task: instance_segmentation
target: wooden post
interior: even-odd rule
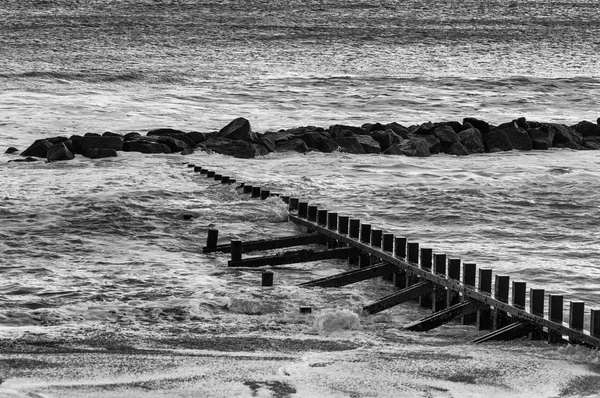
[[[228,176],[223,176],[221,179],[221,183],[224,184],[229,184],[230,182],[230,177]]]
[[[218,234],[219,234],[218,230],[214,229],[209,229],[208,231],[206,247],[209,248],[213,249],[217,246],[218,238]]]
[[[557,295],[549,294],[549,320],[558,323],[562,325],[563,321],[563,306],[564,304],[562,295]],[[563,343],[562,333],[548,329],[548,343]]]
[[[299,202],[298,205],[298,217],[306,219],[308,215],[308,202]]]
[[[433,250],[430,248],[421,248],[420,262],[420,266],[423,270],[431,272],[433,263]],[[419,306],[426,308],[432,308],[432,294],[428,294],[419,298]]]
[[[492,269],[479,269],[479,283],[478,290],[481,292],[490,293],[491,296],[492,288]],[[477,311],[477,330],[489,330],[492,326],[491,311],[489,307],[485,307],[487,308]]]
[[[526,301],[526,282],[512,282],[512,305],[517,308],[521,309],[525,309]]]
[[[252,187],[251,197],[254,198],[259,198],[261,193],[261,187]]]
[[[189,164],[188,162],[187,166],[188,168],[192,168],[196,167],[195,164]]]
[[[382,235],[383,242],[382,243],[382,247],[384,251],[389,252],[393,252],[394,240],[394,235],[392,234],[387,233]],[[393,282],[393,279],[394,273],[390,273],[392,274],[384,275],[382,279],[388,281]]]
[[[207,171],[206,176],[208,178],[213,178],[216,173],[214,172],[216,171]]]
[[[495,279],[494,288],[494,297],[501,302],[508,303],[509,297],[510,280],[509,276],[502,276],[496,275]],[[505,311],[494,309],[492,313],[492,330],[496,330],[508,325],[510,322],[508,315]]]
[[[347,216],[339,216],[338,221],[338,233],[342,234],[343,235],[348,235],[349,229],[349,217]]]
[[[284,203],[288,204],[288,207],[290,202],[290,197],[286,195],[282,195],[281,198]]]
[[[317,221],[318,225],[325,226],[327,226],[327,220],[328,210],[318,210],[317,213]]]
[[[309,205],[308,208],[308,213],[307,220],[310,221],[314,222],[317,221],[318,211],[318,207],[314,205]]]
[[[463,263],[463,278],[462,283],[470,287],[474,287],[476,283],[476,264],[472,263]],[[477,319],[477,314],[470,314],[463,317],[462,322],[463,325],[467,325],[476,323]],[[466,297],[461,297],[461,301],[465,301]]]
[[[407,242],[407,261],[417,266],[418,266],[419,262],[419,243],[415,242]],[[419,280],[414,275],[409,272],[406,272],[406,287],[409,287],[414,284]]]
[[[273,277],[274,275],[272,271],[263,271],[262,274],[261,286],[272,286],[273,284]]]
[[[358,239],[360,235],[360,220],[356,219],[350,219],[349,222],[349,237],[354,239]],[[348,260],[349,265],[358,265],[359,261],[359,257],[350,257]]]
[[[213,177],[215,181],[220,181],[222,179],[222,175],[218,174],[215,174]]]
[[[600,310],[596,310],[592,309],[591,311],[590,330],[590,335],[593,337],[600,338]]]
[[[461,266],[461,260],[454,258],[448,260],[448,270],[447,275],[449,279],[456,280],[460,280]],[[450,290],[448,290],[447,295],[447,307],[450,307],[454,305],[459,303],[460,299],[460,296],[458,292]]]
[[[231,243],[231,261],[241,261],[242,259],[242,249],[243,251],[242,245],[242,241],[240,240],[232,240]]]
[[[544,315],[544,301],[545,289],[530,289],[530,312],[535,315],[543,317]],[[533,330],[530,335],[532,340],[539,340],[543,338],[543,331],[542,326],[535,325]]]
[[[379,229],[372,229],[371,232],[370,242],[371,246],[378,248],[382,248],[382,237],[383,231]]]
[[[371,237],[371,224],[361,224],[360,233],[360,241],[363,243],[370,243]],[[370,266],[371,262],[370,259],[370,255],[367,253],[361,253],[359,257],[359,267],[362,268]]]
[[[395,239],[394,256],[398,258],[405,259],[407,250],[407,239],[404,237],[396,237]],[[393,279],[394,286],[402,289],[406,287],[406,270],[399,270],[394,274]]]
[[[266,198],[270,197],[270,191],[268,190],[261,190],[260,194],[260,198],[263,200],[268,199]]]
[[[299,210],[298,209],[299,203],[299,199],[297,198],[290,198],[289,203],[289,208],[288,206],[289,211]]]
[[[208,169],[202,168],[201,167],[200,173],[202,174],[206,174],[208,173]]]
[[[583,330],[584,326],[584,312],[585,306],[584,302],[580,301],[570,302],[569,323],[569,327],[576,330]],[[572,344],[579,344],[581,340],[571,337],[570,336],[569,341]]]
[[[337,231],[338,227],[338,213],[333,212],[329,212],[327,215],[327,225],[326,225],[328,229],[333,231]],[[327,244],[328,248],[334,248],[338,247],[338,242],[336,239],[332,238],[328,238],[327,240]]]
[[[253,187],[250,185],[244,185],[243,188],[243,193],[246,194],[250,194],[252,191]]]
[[[194,166],[194,170],[192,171],[196,172],[200,172],[202,171],[202,167],[200,166]]]
[[[447,298],[447,289],[439,285],[435,285],[434,293],[433,291],[432,296],[432,308],[433,312],[436,312],[446,308]],[[437,275],[446,275],[446,266],[447,258],[446,254],[435,254],[434,256],[433,273]]]

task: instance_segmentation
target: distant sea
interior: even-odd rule
[[[207,228],[219,228],[223,241],[290,235],[299,232],[286,221],[287,209],[280,200],[257,201],[241,196],[234,188],[208,182],[184,167],[187,162],[213,167],[234,177],[316,203],[459,258],[565,296],[565,300],[585,300],[587,310],[600,307],[600,159],[596,151],[551,150],[473,155],[462,159],[441,154],[423,160],[401,156],[328,154],[274,154],[249,161],[198,152],[189,156],[122,153],[117,158],[95,161],[80,157],[66,163],[7,163],[17,155],[0,154],[0,334],[10,336],[33,330],[48,334],[53,327],[81,328],[99,325],[145,331],[157,326],[219,322],[231,317],[242,326],[250,313],[284,318],[309,301],[318,309],[357,309],[390,290],[381,284],[347,287],[323,297],[320,292],[298,288],[297,283],[347,269],[343,262],[299,265],[275,274],[280,290],[257,291],[256,272],[227,270],[227,255],[202,255]],[[326,127],[339,123],[396,122],[406,125],[475,117],[499,124],[522,116],[530,120],[571,124],[600,117],[600,10],[597,1],[471,0],[394,1],[124,0],[4,0],[0,2],[0,150],[13,146],[23,150],[37,138],[108,131],[123,133],[165,127],[206,132],[218,130],[236,117],[246,117],[257,132],[309,125]],[[386,327],[397,327],[398,318],[388,318]],[[184,211],[194,214],[193,220],[183,220]]]

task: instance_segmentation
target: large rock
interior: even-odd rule
[[[549,149],[553,144],[554,134],[554,130],[546,126],[541,127],[527,130],[528,133],[532,141],[533,149],[544,150]]]
[[[150,153],[150,154],[157,153],[169,153],[171,152],[169,147],[163,144],[151,140],[139,139],[141,140],[126,141],[123,145],[123,150],[127,152],[131,152]]]
[[[576,131],[584,137],[584,138],[592,136],[600,136],[600,125],[587,121],[583,121],[579,122],[576,126]]]
[[[131,132],[129,133],[128,133],[123,136],[124,140],[124,141],[128,141],[137,140],[141,138],[142,137],[140,133],[136,132]]]
[[[468,117],[463,119],[463,125],[464,127],[467,123],[471,126],[475,128],[480,131],[481,134],[483,135],[487,134],[490,130],[490,125],[486,122],[476,118]]]
[[[358,135],[363,135],[367,134],[367,131],[361,127],[344,125],[334,125],[329,127],[328,131],[331,137],[331,138],[336,139],[343,136],[342,132],[350,130],[353,134]]]
[[[386,129],[390,129],[400,137],[404,139],[408,138],[409,130],[409,129],[402,125],[396,122],[392,122],[385,125]]]
[[[361,127],[366,130],[369,134],[375,131],[384,131],[387,129],[380,123],[365,123],[367,124],[363,124]]]
[[[583,144],[583,138],[581,134],[575,130],[565,125],[559,124],[543,124],[553,130],[554,134],[553,146],[560,147],[565,147],[560,144],[565,144],[570,145],[569,142],[572,142],[579,145]]]
[[[599,150],[600,150],[600,136],[589,136],[584,138],[584,147],[588,149]]]
[[[489,152],[494,152],[516,150],[529,150],[533,149],[532,141],[528,133],[514,122],[510,122],[501,125],[491,130],[483,137],[486,147]]]
[[[96,159],[112,157],[117,157],[117,151],[113,149],[107,148],[92,148],[88,150],[87,149],[85,156],[92,159]]]
[[[161,143],[168,146],[172,153],[182,152],[182,154],[191,154],[193,151],[189,144],[181,140],[174,138],[170,136],[160,136],[157,138],[157,142]]]
[[[356,138],[360,143],[364,149],[365,153],[374,153],[379,154],[381,151],[381,147],[379,143],[375,139],[368,135],[357,135]]]
[[[458,133],[460,140],[461,144],[471,153],[481,153],[485,152],[485,148],[482,134],[476,127],[471,127]]]
[[[307,144],[302,139],[298,138],[294,138],[287,141],[279,142],[276,145],[276,152],[295,151],[293,152],[305,153],[309,151]]]
[[[102,134],[102,136],[109,136],[122,137],[122,138],[125,137],[121,134],[108,131]]]
[[[225,138],[233,140],[240,140],[250,142],[254,142],[257,138],[256,134],[251,130],[250,122],[246,119],[241,117],[235,119],[228,124],[219,131],[217,135],[219,137]]]
[[[401,147],[399,143],[396,143],[392,145],[384,151],[383,152],[384,155],[403,155],[403,153]]]
[[[444,122],[436,123],[436,127],[445,126],[450,127],[453,131],[457,133],[463,130],[464,129],[462,124],[456,121],[448,121]]]
[[[358,154],[365,154],[366,152],[360,141],[358,139],[356,135],[341,137],[334,139],[338,146],[337,150],[347,153]]]
[[[123,149],[124,140],[123,137],[109,136],[83,136],[79,142],[79,148],[80,154],[86,155],[86,152],[91,149],[112,149],[116,151],[122,151]]]
[[[429,150],[430,154],[439,154],[441,150],[441,144],[439,138],[432,134],[423,134],[425,135],[416,136],[426,140],[429,146]]]
[[[10,147],[3,153],[7,154],[11,154],[15,153],[19,151],[17,148],[13,147]]]
[[[324,133],[313,131],[307,131],[296,136],[305,142],[308,147],[314,149],[318,149],[322,142],[330,138],[329,133]]]
[[[63,142],[55,144],[48,148],[46,155],[48,162],[60,161],[67,160],[72,160],[74,157],[73,153],[71,152]]]
[[[187,133],[185,132],[180,130],[169,128],[158,128],[160,129],[155,129],[148,132],[146,136],[175,136],[184,135]]]
[[[28,157],[36,157],[45,158],[47,154],[47,150],[53,145],[51,142],[46,139],[38,139],[26,149],[21,153],[21,156]]]
[[[371,132],[370,134],[372,138],[378,142],[380,146],[382,151],[384,151],[394,144],[400,143],[402,139],[400,136],[390,129],[383,131],[379,130]]]
[[[284,131],[272,132],[265,132],[263,136],[268,138],[272,140],[276,144],[278,143],[287,141],[291,139],[295,138],[295,135],[287,131],[283,130]]]
[[[331,139],[327,139],[320,144],[318,148],[319,151],[325,153],[330,153],[335,151],[339,149],[339,145],[336,140]]]
[[[269,137],[265,136],[263,136],[258,138],[257,142],[258,144],[263,146],[270,152],[274,152],[276,149],[276,144],[274,140]]]
[[[192,131],[193,132],[186,133],[185,136],[190,140],[194,142],[194,144],[189,146],[191,146],[192,147],[199,143],[204,142],[207,138],[206,134],[200,132]]]
[[[431,122],[426,122],[419,125],[417,126],[412,128],[411,133],[415,134],[416,135],[427,135],[432,134],[432,132],[435,128],[436,126]]]
[[[268,154],[268,150],[264,147],[260,145],[241,140],[232,140],[225,138],[216,137],[212,137],[195,147],[238,158],[255,158],[256,156],[260,156]]]
[[[402,153],[406,156],[410,156],[425,157],[431,156],[429,149],[429,144],[426,139],[419,137],[412,137],[400,143],[400,149]]]
[[[456,143],[460,143],[460,139],[459,135],[455,132],[453,128],[447,125],[440,125],[433,130],[433,135],[439,139],[440,143],[440,151],[445,153],[449,153],[449,149],[452,145]]]
[[[466,147],[461,143],[459,142],[455,142],[448,148],[446,153],[451,154],[449,155],[464,156],[469,155],[470,153]]]

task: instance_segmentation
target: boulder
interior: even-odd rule
[[[199,143],[206,141],[207,137],[206,134],[200,132],[192,131],[193,132],[186,133],[185,136],[195,144],[191,145],[190,146],[192,147]]]
[[[451,154],[449,155],[464,156],[469,155],[470,153],[466,147],[461,143],[459,142],[455,142],[448,148],[446,153]]]
[[[27,158],[22,158],[10,160],[8,161],[9,163],[14,162],[31,162],[38,161],[39,159],[32,157],[25,157]]]
[[[573,141],[567,141],[569,142],[559,144],[555,144],[555,147],[560,148],[566,148],[576,150],[580,150],[587,149],[582,145],[578,144]]]
[[[280,142],[276,144],[276,152],[292,151],[301,153],[305,153],[309,151],[307,144],[302,139],[298,138],[294,138],[287,141]]]
[[[379,130],[371,132],[370,136],[379,143],[382,151],[384,151],[394,144],[401,142],[402,138],[390,129],[388,129],[384,131]]]
[[[489,123],[479,119],[469,117],[463,119],[463,126],[468,123],[471,126],[479,130],[482,135],[486,134],[490,131],[490,127]]]
[[[436,127],[445,126],[450,127],[453,131],[457,133],[463,130],[463,125],[460,123],[456,121],[449,121],[445,122],[435,123]]]
[[[383,154],[388,155],[403,155],[400,144],[398,143],[396,143],[392,145],[384,151],[383,150]]]
[[[364,124],[360,127],[367,131],[367,133],[371,133],[375,131],[384,131],[387,129],[380,123],[368,123]]]
[[[407,138],[409,133],[409,129],[396,122],[392,122],[385,125],[385,128],[391,130],[395,133],[400,137],[404,139],[406,139]]]
[[[123,136],[125,142],[126,141],[130,141],[139,139],[142,137],[141,134],[140,134],[136,132],[131,132],[129,133],[128,133]]]
[[[71,135],[73,136],[69,137],[69,142],[70,140],[72,147],[72,151],[70,151],[74,154],[81,154],[80,143],[83,137],[79,135]]]
[[[334,125],[329,127],[328,131],[332,139],[335,139],[341,137],[342,135],[341,133],[345,131],[349,131],[356,135],[363,135],[367,134],[367,131],[361,127],[342,125]]]
[[[107,148],[92,148],[88,150],[87,150],[84,156],[89,157],[87,158],[95,159],[113,157],[117,157],[117,151],[113,149]]]
[[[155,129],[150,131],[145,135],[150,136],[173,136],[184,135],[187,133],[185,132],[180,130],[169,128],[158,128],[160,129]]]
[[[412,137],[400,143],[400,149],[403,155],[408,156],[427,157],[432,155],[429,151],[429,143],[424,138],[420,137]]]
[[[211,137],[204,142],[198,145],[196,148],[200,148],[206,150],[238,158],[255,158],[256,156],[260,156],[268,154],[268,150],[264,147],[260,145],[241,140],[232,140],[220,137]]]
[[[553,146],[560,147],[560,144],[566,144],[570,142],[580,145],[583,143],[583,138],[581,134],[575,130],[565,125],[559,124],[547,124],[549,123],[543,125],[553,129],[554,135]]]
[[[84,134],[85,137],[100,137],[101,135],[97,133],[91,133],[89,132]]]
[[[514,122],[510,122],[508,123],[502,124],[495,128],[494,128],[484,135],[483,138],[486,148],[490,152],[494,152],[516,150],[529,150],[533,149],[532,141],[528,133]]]
[[[123,145],[123,150],[127,152],[154,153],[170,153],[170,148],[165,145],[152,140],[140,139],[141,140],[126,141]]]
[[[271,138],[266,136],[263,136],[258,138],[257,143],[260,145],[264,146],[268,151],[269,152],[274,152],[276,149],[276,145],[275,141]]]
[[[87,157],[86,152],[91,149],[112,149],[116,151],[122,151],[123,149],[124,140],[123,137],[108,136],[105,137],[101,136],[83,136],[79,142],[79,149],[80,153]]]
[[[25,157],[32,157],[30,156],[36,157],[45,158],[47,153],[48,148],[50,148],[53,144],[49,140],[45,139],[38,139],[20,154]]]
[[[416,135],[426,135],[431,134],[433,130],[436,126],[431,122],[426,122],[418,126],[414,127],[413,127],[411,132]]]
[[[440,143],[440,151],[445,153],[449,153],[448,151],[451,146],[456,143],[460,143],[460,137],[450,126],[446,125],[440,125],[433,130],[433,135],[439,139]]]
[[[379,143],[369,135],[357,135],[356,138],[360,143],[364,149],[365,153],[374,153],[379,154],[381,151],[381,147]]]
[[[544,150],[548,149],[553,146],[554,131],[546,126],[539,128],[535,128],[527,130],[527,134],[528,133],[532,141],[533,149]]]
[[[60,161],[67,160],[72,160],[74,157],[73,153],[69,150],[65,144],[61,142],[53,145],[48,148],[46,155],[48,162]]]
[[[438,138],[432,134],[423,134],[425,135],[416,136],[425,139],[429,146],[429,150],[430,154],[436,154],[440,153],[441,148],[441,144],[439,138]]]
[[[3,153],[8,154],[12,154],[19,151],[17,148],[13,147],[10,147]]]
[[[460,140],[461,144],[471,153],[481,153],[485,152],[485,148],[482,134],[476,127],[471,127],[458,133]]]
[[[525,130],[528,130],[532,128],[529,123],[526,119],[524,116],[512,121],[519,127]]]
[[[319,145],[318,150],[321,152],[326,153],[330,153],[335,151],[339,149],[339,145],[336,140],[330,139],[326,139]]]
[[[171,153],[184,152],[184,154],[189,154],[193,152],[193,151],[189,144],[181,140],[174,138],[170,136],[160,136],[157,138],[157,142],[161,143],[168,146],[171,152]]]
[[[266,132],[263,136],[263,137],[267,137],[272,140],[275,144],[282,142],[295,138],[295,135],[286,131],[280,131],[278,132]]]
[[[576,125],[575,129],[582,137],[599,136],[600,136],[600,125],[587,121],[586,122],[585,120],[580,122]]]
[[[58,136],[56,137],[47,138],[47,139],[50,143],[54,145],[55,144],[64,143],[66,147],[70,152],[74,154],[75,153],[73,144],[70,138],[69,138],[62,136]]]
[[[600,150],[600,136],[589,136],[584,138],[584,147],[588,149],[599,150]]]
[[[118,133],[115,133],[107,131],[102,134],[102,136],[108,136],[123,137],[123,135]]]
[[[319,145],[328,138],[330,138],[328,132],[326,137],[323,133],[313,131],[308,132],[304,132],[296,136],[305,142],[308,147],[314,149],[318,149]]]
[[[336,141],[338,148],[336,149],[342,152],[356,154],[365,154],[366,152],[360,141],[358,139],[356,135],[351,135],[353,136],[340,137],[334,140]]]
[[[233,140],[240,140],[250,142],[254,142],[257,138],[256,134],[251,130],[250,122],[246,119],[241,117],[235,119],[228,124],[219,131],[217,135],[219,137],[225,138]]]

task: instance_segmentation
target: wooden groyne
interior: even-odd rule
[[[291,237],[243,242],[235,239],[228,244],[218,244],[218,230],[209,230],[205,252],[231,252],[230,267],[256,267],[314,261],[336,258],[345,258],[358,268],[337,275],[305,282],[302,286],[338,287],[381,276],[397,287],[397,291],[363,307],[364,312],[374,314],[410,300],[418,299],[419,305],[432,309],[432,314],[403,326],[408,331],[427,331],[457,319],[463,324],[474,324],[477,329],[489,331],[472,342],[480,343],[492,340],[509,340],[526,336],[535,340],[545,339],[550,343],[563,343],[580,344],[600,348],[600,310],[591,309],[589,330],[584,330],[585,306],[584,301],[569,301],[566,315],[563,295],[547,294],[544,289],[527,288],[526,282],[511,281],[509,275],[494,275],[491,269],[483,268],[426,248],[403,237],[390,234],[352,218],[322,209],[298,198],[280,195],[256,186],[240,183],[236,186],[241,192],[263,200],[272,196],[278,196],[287,204],[290,212],[289,221],[306,228],[307,234]],[[243,258],[243,254],[256,251],[302,246],[316,244],[326,247],[320,250],[307,249],[291,251],[277,255]],[[201,167],[189,164],[197,172],[226,184],[233,184],[235,180]],[[267,270],[263,275],[263,285],[270,286],[273,282],[273,273]]]

